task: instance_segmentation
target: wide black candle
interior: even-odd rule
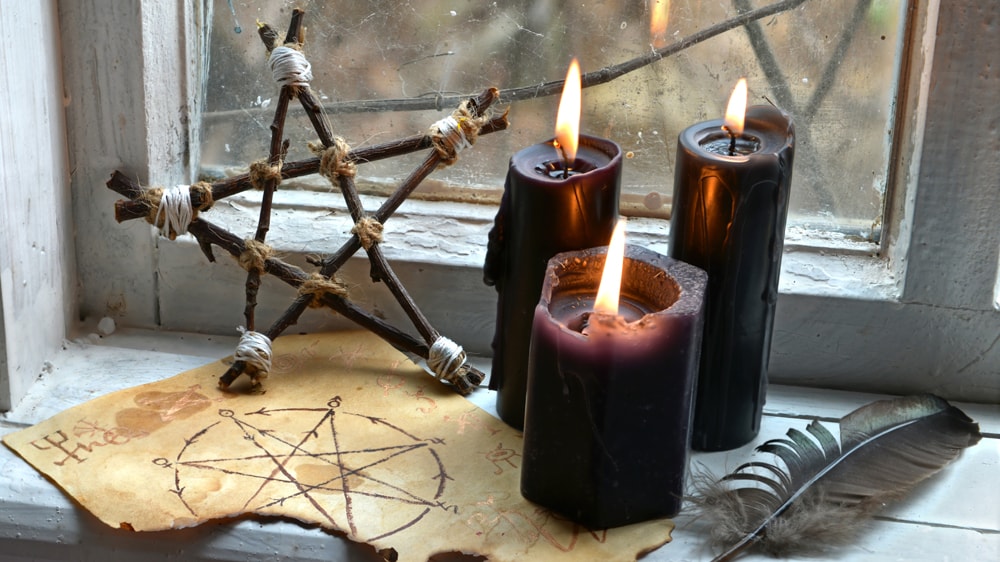
[[[606,245],[617,222],[622,158],[620,146],[609,140],[581,135],[575,161],[568,166],[564,164],[553,140],[520,150],[511,158],[501,205],[490,233],[484,275],[486,284],[495,286],[498,296],[490,388],[497,391],[497,412],[505,422],[518,429],[523,429],[528,356],[534,310],[538,302],[548,260],[557,253]]]
[[[704,269],[708,274],[705,326],[696,398],[692,448],[707,451],[732,449],[751,441],[759,430],[767,383],[767,371],[786,220],[794,150],[794,128],[789,116],[771,106],[751,106],[746,112],[745,126],[739,135],[723,128],[723,119],[699,123],[681,132],[678,146],[668,255]]]
[[[707,275],[702,270],[634,245],[626,249],[618,314],[592,312],[604,262],[604,248],[562,253],[551,259],[535,317],[530,356],[521,479],[521,492],[526,498],[596,530],[676,515],[681,508],[690,443],[691,413],[702,330],[702,308]]]

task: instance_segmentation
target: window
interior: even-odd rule
[[[752,103],[774,102],[794,116],[798,135],[796,175],[790,211],[792,224],[816,226],[878,241],[888,176],[901,57],[906,37],[905,1],[899,0],[847,0],[843,2],[789,2],[784,12],[727,32],[584,92],[584,131],[618,141],[628,155],[623,178],[623,209],[630,215],[668,217],[677,136],[686,126],[721,115],[730,91],[740,76],[749,75]],[[390,2],[369,0],[336,6],[322,2],[295,3],[307,11],[307,56],[312,64],[313,88],[326,103],[336,131],[353,145],[369,144],[419,132],[442,115],[433,108],[442,98],[477,92],[492,85],[507,91],[561,79],[572,55],[580,59],[584,72],[608,68],[645,55],[767,3],[742,0],[713,3],[673,2],[669,0],[581,2]],[[257,1],[229,3],[229,10],[217,9],[212,23],[212,55],[204,120],[203,171],[213,176],[265,155],[276,88],[265,63],[267,56],[253,28],[257,19],[285,29],[292,4]],[[552,136],[557,98],[530,98],[510,102],[512,128],[481,143],[460,165],[434,175],[437,187],[415,195],[497,204],[510,154]],[[371,194],[389,191],[412,167],[411,160],[366,164],[358,178]],[[292,141],[290,159],[307,156],[306,143],[316,136],[300,112],[285,128]],[[372,100],[423,99],[431,110],[371,112]],[[297,182],[326,190],[325,180]]]
[[[892,11],[903,29],[885,43],[898,42],[899,94],[891,106],[894,140],[886,169],[886,221],[878,244],[795,226],[788,231],[771,364],[772,379],[786,383],[890,392],[935,391],[956,400],[1000,401],[1000,312],[996,311],[1000,232],[994,217],[1000,206],[997,158],[997,67],[990,57],[1000,46],[988,24],[999,17],[1000,5],[965,0],[941,10],[937,3],[914,0]],[[203,73],[211,8],[226,17],[228,3],[187,0],[180,2],[157,1],[94,9],[71,2],[58,4],[59,36],[62,46],[63,90],[46,81],[47,99],[62,99],[65,106],[71,194],[59,189],[59,179],[47,181],[57,200],[24,214],[43,228],[62,227],[60,208],[71,204],[75,236],[61,239],[76,250],[76,264],[55,258],[25,262],[30,271],[61,268],[60,275],[76,282],[77,298],[68,295],[64,303],[90,322],[109,314],[121,325],[232,333],[242,313],[242,270],[224,258],[210,266],[191,240],[160,241],[143,222],[113,223],[115,195],[103,186],[116,168],[149,185],[169,185],[194,181]],[[399,222],[388,223],[397,233],[391,259],[413,295],[437,327],[473,350],[488,351],[495,300],[491,289],[481,284],[482,243],[491,218],[491,206],[408,201]],[[292,225],[282,249],[291,260],[301,260],[303,251],[343,233],[325,219],[331,212],[318,200],[328,193],[286,191],[275,222]],[[19,325],[32,306],[16,278],[5,273],[0,279],[5,353],[31,343],[34,333]],[[250,197],[226,201],[211,211],[248,231],[255,218]],[[42,369],[43,355],[32,366],[6,371],[3,391],[13,403]],[[640,233],[643,243],[662,250],[667,228],[665,221],[649,219]],[[250,33],[257,14],[234,2],[244,35]],[[372,288],[365,301],[392,316],[391,303]],[[12,83],[27,83],[21,66],[8,65],[3,72]],[[332,326],[337,319],[316,314],[303,330]],[[833,176],[846,175],[857,163],[842,158]],[[546,127],[535,137],[509,141],[520,147],[548,136]],[[444,236],[421,237],[439,223],[450,229]],[[0,22],[23,25],[15,12],[4,10]],[[418,119],[418,127],[402,126],[403,135],[424,128],[431,119]],[[798,159],[795,187],[805,183],[802,160]],[[439,246],[419,254],[421,243],[431,238]],[[12,223],[0,223],[5,241],[11,239]],[[276,308],[285,306],[287,293],[275,292]],[[48,349],[58,349],[59,337],[47,334]],[[662,140],[664,159],[672,158],[669,140]],[[349,266],[361,278],[367,273],[364,265]],[[626,29],[642,19],[636,7]],[[551,119],[548,99],[539,121]],[[435,257],[441,247],[452,252],[444,260]],[[14,114],[16,106],[0,106],[0,112]],[[509,133],[483,141],[483,149]],[[322,24],[310,19],[314,34]],[[821,1],[806,0],[803,9]]]

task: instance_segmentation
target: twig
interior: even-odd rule
[[[373,215],[374,219],[382,223],[388,220],[398,208],[430,173],[434,171],[440,163],[441,159],[437,152],[432,152],[425,159],[422,164],[407,177],[400,186],[380,207]],[[323,261],[322,274],[329,277],[340,267],[356,252],[361,248],[360,240],[356,234],[349,239],[336,253]],[[476,115],[482,115],[490,105],[496,101],[499,92],[494,87],[486,90],[472,100],[472,112]]]
[[[290,86],[282,86],[271,127],[271,140],[269,150],[268,166],[280,166],[287,148],[287,143],[282,143],[283,131],[289,102],[295,94],[294,88]],[[254,237],[257,242],[263,243],[269,230],[273,198],[273,194],[277,185],[277,179],[269,177],[264,184],[258,224]],[[244,314],[248,330],[255,330],[255,318],[256,296],[259,292],[261,271],[254,267],[248,267],[245,287],[246,299]]]
[[[430,346],[381,320],[342,297],[327,294],[321,299],[324,305],[379,336],[401,351],[427,359]],[[188,230],[198,241],[203,248],[209,248],[214,245],[224,250],[237,259],[246,249],[245,243],[241,238],[221,227],[203,219],[199,218],[191,223]],[[264,262],[266,272],[293,287],[298,287],[309,278],[308,274],[299,268],[277,258],[269,257]],[[225,387],[232,383],[241,373],[243,369],[235,370],[231,368],[220,380],[220,384]],[[482,380],[486,375],[472,368],[473,374]],[[215,261],[210,249],[208,255],[210,261]]]
[[[371,262],[372,270],[371,276],[374,281],[380,281],[384,283],[400,304],[406,314],[428,344],[432,344],[440,335],[431,325],[412,299],[388,263],[378,242],[373,242],[366,250]],[[355,223],[359,222],[365,215],[361,201],[354,184],[353,178],[346,176],[340,176],[339,183]]]
[[[371,217],[383,224],[395,211],[420,184],[440,163],[440,157],[435,150],[427,156],[424,161],[381,206]],[[321,275],[330,278],[361,248],[360,240],[356,233],[349,238],[334,255],[319,262]],[[311,302],[309,296],[299,295],[265,333],[269,338],[274,339],[290,326],[295,324]],[[470,109],[474,115],[481,116],[497,100],[497,89],[491,88],[484,91],[471,101]],[[342,189],[355,222],[362,216],[363,210],[359,199],[351,200],[358,197],[355,189],[343,189],[342,183]],[[418,311],[419,319],[411,317],[429,346],[438,334]],[[483,380],[484,374],[470,367],[466,377],[474,387]],[[245,365],[233,364],[223,378],[234,380],[242,371]],[[407,307],[397,294],[397,298],[405,309]],[[427,353],[417,354],[426,359]],[[460,387],[459,392],[468,393]],[[410,300],[411,307],[417,308]],[[376,334],[383,335],[373,329]]]
[[[429,353],[430,345],[440,336],[416,305],[392,270],[377,244],[368,249],[373,269],[377,274],[377,279],[385,283],[425,340],[424,346],[419,349],[417,354],[427,360]],[[387,220],[398,207],[441,162],[441,158],[437,151],[432,151],[424,161],[383,204],[373,216],[380,222]],[[272,341],[290,326],[295,324],[312,300],[311,296],[300,294],[265,333]],[[357,233],[350,238],[332,258],[321,262],[320,274],[330,279],[347,259],[362,247]],[[356,224],[364,215],[364,210],[351,177],[340,176],[340,187]],[[463,373],[452,380],[459,392],[466,394],[470,392],[485,378],[484,374],[466,364]],[[395,334],[398,330],[387,332],[383,326],[370,324],[370,315],[355,307],[349,310],[352,319],[391,342],[399,338]],[[470,101],[470,111],[476,116],[481,116],[496,99],[497,90],[490,88]],[[235,362],[220,378],[220,385],[225,388],[241,375],[246,367],[245,362]],[[198,236],[202,229],[189,227],[208,258],[212,260],[210,243],[205,236]],[[350,303],[342,298],[325,295],[323,302],[339,312]],[[324,146],[330,147],[334,142],[328,128],[317,127]],[[325,116],[316,112],[310,119],[325,124]],[[307,104],[302,104],[307,112],[316,111]],[[246,246],[237,240],[236,248]],[[303,278],[299,277],[296,286],[301,285]],[[266,260],[265,264],[279,261]]]
[[[278,101],[271,127],[271,138],[269,148],[268,166],[280,168],[288,146],[287,141],[283,143],[283,133],[289,102],[300,93],[300,88],[292,85],[281,85]],[[254,237],[258,243],[263,244],[269,230],[274,192],[280,179],[269,175],[262,186],[263,192],[258,223]],[[248,330],[255,330],[255,310],[257,303],[256,297],[259,291],[261,271],[252,264],[247,267],[245,290],[246,299],[244,313]],[[286,36],[285,43],[297,43],[302,34],[303,11],[297,8],[293,10]],[[270,26],[264,25],[259,27],[259,35],[269,54],[276,48],[276,35]]]
[[[346,158],[360,164],[391,158],[432,147],[431,137],[425,134],[420,134],[371,146],[352,149]],[[124,175],[119,171],[115,171],[107,184],[109,188],[129,199],[115,202],[115,218],[118,223],[146,217],[150,210],[149,203],[137,198],[143,191],[141,186]],[[211,183],[213,200],[217,201],[253,188],[249,173],[245,173]],[[285,163],[280,171],[283,180],[315,174],[319,171],[320,158],[309,158]],[[509,125],[507,115],[503,114],[493,118],[484,125],[479,134],[481,136],[506,129]],[[195,207],[201,204],[200,196],[195,195],[192,202]]]

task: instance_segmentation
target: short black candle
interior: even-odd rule
[[[518,152],[511,158],[502,201],[490,235],[484,275],[486,284],[496,286],[498,298],[490,388],[497,391],[497,412],[505,422],[518,429],[523,429],[527,364],[534,310],[539,300],[544,274],[549,258],[560,252],[606,245],[617,222],[622,158],[620,146],[609,140],[582,135],[576,158],[565,175],[559,152],[552,141],[531,146]]]
[[[529,366],[521,483],[524,497],[593,529],[613,527],[677,514],[681,507],[688,459],[692,405],[702,330],[702,307],[707,275],[702,270],[637,246],[627,246],[623,274],[619,315],[585,312],[592,310],[604,263],[605,248],[562,253],[551,259],[535,315]]]
[[[736,155],[729,155],[730,136],[721,119],[697,124],[682,132],[678,143],[669,250],[670,256],[705,269],[709,277],[704,334],[696,402],[692,447],[699,450],[728,450],[752,441],[759,429],[767,382],[767,371],[786,220],[794,150],[794,128],[788,116],[772,106],[753,106],[747,110],[744,132],[736,138]]]

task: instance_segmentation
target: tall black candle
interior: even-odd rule
[[[498,296],[490,388],[497,391],[497,412],[505,422],[518,429],[523,429],[528,357],[534,311],[538,304],[548,260],[557,253],[607,245],[617,220],[622,157],[620,147],[612,141],[581,135],[579,148],[570,174],[563,178],[564,165],[553,141],[535,145],[519,151],[511,158],[503,198],[490,235],[484,277],[486,284],[495,286]]]
[[[748,109],[742,133],[725,127],[722,119],[694,125],[681,133],[678,146],[669,249],[669,256],[704,269],[708,274],[704,335],[695,405],[692,448],[705,451],[733,449],[750,441],[758,434],[766,390],[768,362],[785,229],[794,150],[794,128],[789,116],[772,106],[754,106]]]
[[[621,148],[611,141],[578,134],[582,93],[579,63],[574,59],[569,67],[556,119],[556,139],[518,151],[511,159],[500,207],[490,234],[484,274],[486,284],[495,286],[499,294],[494,340],[490,389],[497,390],[497,410],[501,418],[512,427],[523,430],[528,358],[534,309],[538,301],[548,260],[557,253],[606,245],[617,223],[621,168]]]

